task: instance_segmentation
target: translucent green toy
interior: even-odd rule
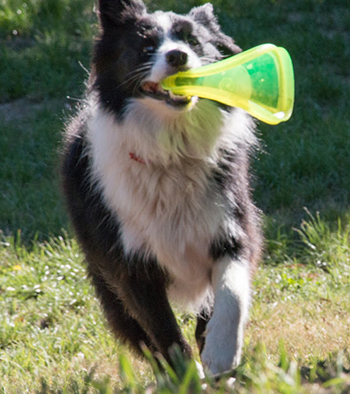
[[[233,107],[240,107],[258,119],[270,124],[277,124],[290,118],[292,113],[294,101],[294,76],[291,58],[285,49],[271,44],[264,44],[219,62],[175,74],[162,81],[162,87],[166,90],[170,90],[177,95],[196,96],[220,102]]]

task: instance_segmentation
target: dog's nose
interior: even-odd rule
[[[188,57],[187,53],[183,52],[180,50],[170,50],[166,55],[166,59],[169,65],[173,66],[174,67],[179,67],[184,66],[187,62]]]

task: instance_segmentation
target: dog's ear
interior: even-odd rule
[[[206,3],[206,4],[194,8],[190,11],[189,16],[195,20],[197,22],[205,26],[207,25],[211,25],[212,23],[217,24],[217,20],[215,15],[214,14],[214,9],[212,4],[210,3]]]
[[[115,26],[122,24],[139,17],[146,13],[146,8],[142,0],[98,0],[98,13],[101,25],[104,31]]]
[[[236,45],[233,39],[222,32],[220,26],[214,12],[213,4],[207,3],[203,5],[194,8],[190,11],[189,16],[197,22],[206,27],[212,34],[213,39],[212,42],[222,54],[225,57],[237,54],[242,51],[240,47]]]
[[[239,46],[235,44],[234,40],[230,37],[220,32],[217,36],[217,38],[214,44],[218,49],[223,56],[223,57],[227,57],[235,55],[241,52],[242,52],[242,50]]]

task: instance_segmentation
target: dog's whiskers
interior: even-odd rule
[[[218,59],[214,57],[206,56],[202,56],[201,58],[200,56],[200,60],[205,64],[213,63],[214,62],[218,61]]]
[[[119,86],[120,87],[125,86],[123,85],[129,86],[135,82],[139,82],[136,84],[139,85],[139,83],[151,68],[151,67],[153,63],[149,62],[143,64],[143,65],[132,71],[127,74],[127,79],[122,82]]]

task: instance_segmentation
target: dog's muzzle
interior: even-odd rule
[[[165,101],[169,105],[177,107],[183,107],[188,105],[192,101],[192,97],[188,96],[174,95],[171,91],[167,91],[162,88],[161,84],[155,82],[147,81],[141,84],[141,90],[143,94],[154,99],[161,100]]]

